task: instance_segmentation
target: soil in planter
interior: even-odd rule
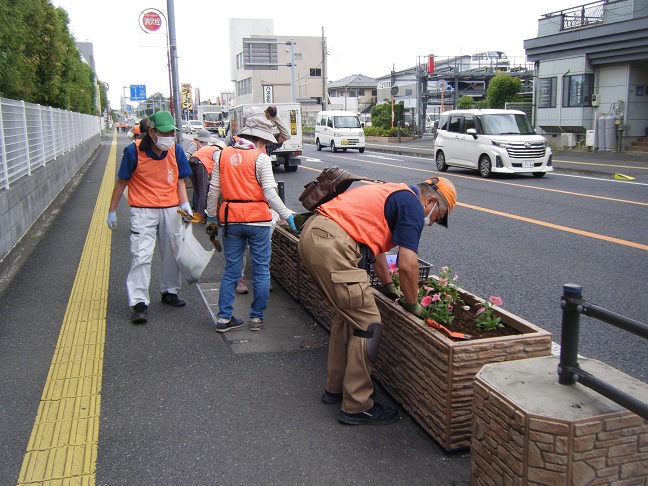
[[[459,307],[452,310],[454,318],[451,324],[442,324],[451,331],[456,332],[460,332],[472,336],[472,340],[522,334],[519,331],[502,323],[504,327],[498,328],[494,330],[480,330],[475,326],[476,312],[473,308],[467,311]],[[455,341],[464,341],[461,339],[449,338]]]

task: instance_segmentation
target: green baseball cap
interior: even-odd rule
[[[154,124],[153,128],[157,129],[160,132],[164,133],[179,129],[174,125],[174,119],[170,112],[166,111],[160,111],[149,116],[149,118]]]

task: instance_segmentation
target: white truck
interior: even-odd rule
[[[213,133],[217,132],[219,127],[223,121],[227,120],[227,109],[219,105],[210,105],[202,104],[200,105],[196,105],[196,119],[201,121],[205,129]]]
[[[285,141],[280,145],[276,144],[273,146],[267,145],[267,152],[271,159],[274,167],[283,165],[286,172],[295,172],[301,163],[301,157],[303,149],[301,114],[300,104],[296,103],[276,103],[277,115],[289,131],[291,138]],[[244,117],[248,109],[255,106],[265,110],[268,105],[262,104],[243,104],[232,107],[229,111],[230,135],[236,135],[243,127],[245,122]]]

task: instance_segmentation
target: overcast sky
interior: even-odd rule
[[[393,2],[326,3],[289,0],[248,0],[244,2],[208,0],[176,0],[174,4],[178,59],[179,82],[199,87],[202,99],[215,98],[220,92],[233,90],[229,69],[229,18],[251,18],[274,19],[275,35],[321,37],[323,28],[328,44],[328,80],[333,81],[355,74],[378,77],[389,73],[394,66],[397,71],[414,66],[419,59],[423,62],[428,54],[445,57],[491,50],[504,50],[512,62],[525,62],[523,41],[537,36],[538,19],[544,14],[588,3],[571,0],[520,1],[516,0],[464,0],[458,3],[424,0],[413,0],[401,3]],[[148,96],[158,91],[169,96],[169,78],[164,35],[144,34],[139,25],[140,12],[154,7],[167,15],[167,0],[113,0],[99,3],[86,0],[51,0],[54,5],[66,9],[70,18],[69,28],[76,40],[93,43],[97,73],[101,81],[109,83],[108,95],[113,108],[119,107],[123,86],[144,84]]]

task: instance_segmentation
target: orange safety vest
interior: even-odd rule
[[[137,147],[138,161],[137,166],[128,182],[128,201],[131,207],[156,208],[165,208],[178,206],[180,202],[177,189],[179,170],[176,158],[176,151],[174,147],[168,151],[163,159],[156,160],[148,156],[145,151],[139,151],[140,139],[134,141]]]
[[[386,200],[393,192],[407,190],[415,194],[405,183],[385,183],[383,184],[370,184],[356,187],[341,194],[330,201],[319,206],[316,210],[322,214],[332,219],[341,227],[357,242],[367,245],[374,255],[386,252],[396,246],[392,242],[392,234],[384,214]]]
[[[272,221],[272,216],[262,188],[256,177],[256,160],[262,152],[255,149],[244,150],[227,147],[221,153],[219,164],[219,169],[221,181],[221,192],[224,202],[220,205],[219,216],[220,222],[224,224],[233,223],[246,223]]]
[[[207,171],[207,172],[210,177],[213,170],[214,165],[213,154],[216,150],[221,150],[215,146],[205,146],[202,147],[192,154],[193,157],[197,157],[201,162]]]

